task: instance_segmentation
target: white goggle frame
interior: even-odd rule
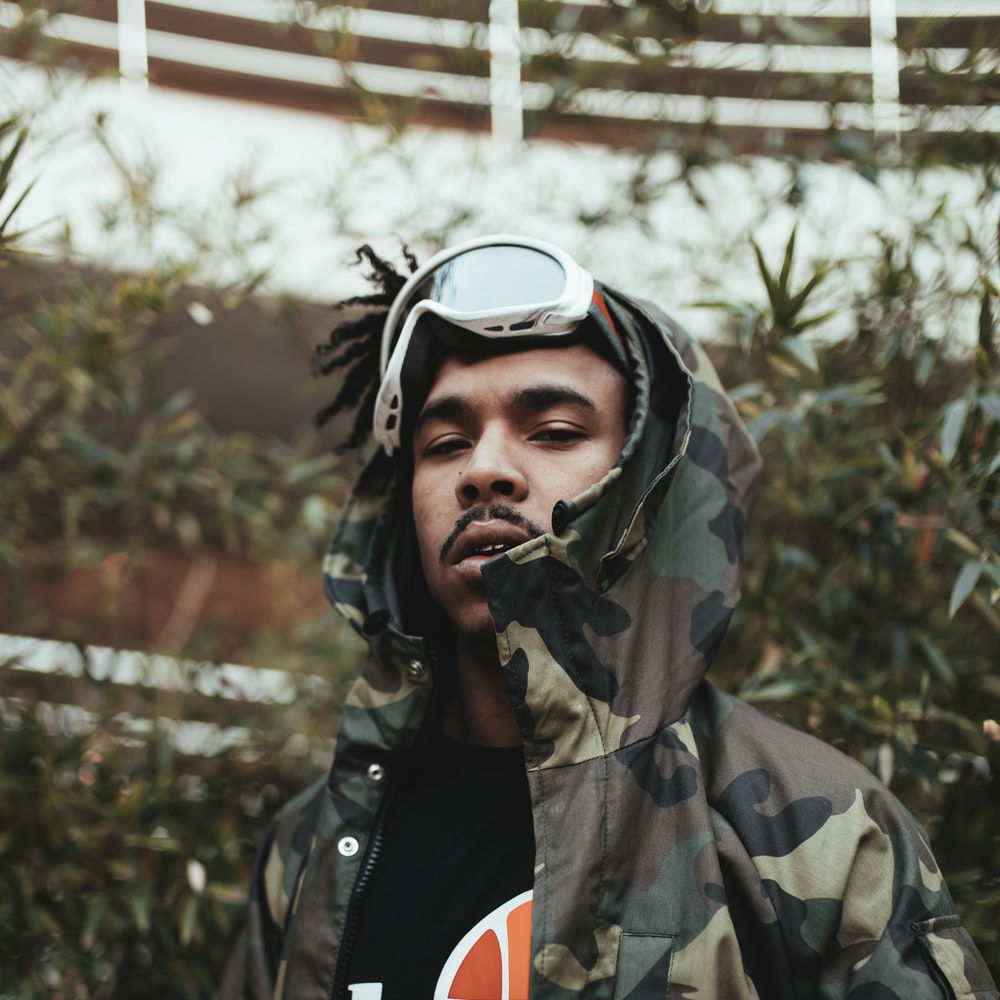
[[[399,447],[403,407],[401,375],[412,336],[420,317],[427,312],[483,338],[494,339],[557,336],[571,334],[586,316],[593,298],[593,278],[562,249],[542,241],[511,235],[496,235],[473,239],[434,255],[409,278],[392,303],[384,326],[380,354],[381,382],[374,407],[373,434],[389,455]],[[476,307],[477,288],[484,284],[480,268],[489,263],[499,265],[503,256],[527,277],[533,264],[537,273],[541,254],[562,269],[561,288],[558,279],[539,294],[525,296],[534,301],[518,301],[514,288],[498,292],[495,286],[482,287],[482,306]],[[438,293],[437,280],[445,274],[459,291],[461,309],[437,300],[425,293]],[[465,257],[467,280],[463,283],[461,266]],[[425,297],[413,300],[424,285]],[[493,249],[498,253],[486,254],[481,251]],[[516,255],[518,249],[529,253]]]

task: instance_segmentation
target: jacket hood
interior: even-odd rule
[[[606,309],[593,308],[591,317],[607,335],[619,338],[630,357],[633,401],[629,430],[619,463],[592,487],[555,505],[552,530],[493,559],[482,569],[485,589],[496,626],[498,650],[531,764],[559,766],[618,750],[679,719],[715,655],[738,600],[744,529],[760,464],[758,452],[702,349],[660,310],[598,285]],[[333,604],[369,642],[371,653],[345,710],[384,707],[373,742],[389,748],[412,741],[425,711],[434,667],[436,639],[425,623],[439,620],[425,592],[409,504],[409,470],[379,450],[361,474],[324,563],[325,591]]]

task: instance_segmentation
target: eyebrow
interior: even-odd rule
[[[538,412],[558,405],[569,405],[592,412],[598,411],[596,405],[590,397],[575,388],[555,383],[544,383],[523,387],[513,394],[509,402],[510,409],[528,412]],[[452,394],[438,398],[425,405],[414,426],[414,433],[418,432],[428,423],[435,420],[456,420],[473,410],[473,402],[470,396],[463,394]]]

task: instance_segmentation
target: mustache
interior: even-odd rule
[[[502,520],[526,531],[533,537],[544,534],[544,529],[522,515],[508,504],[499,503],[488,507],[481,505],[472,508],[466,512],[457,520],[454,528],[442,546],[438,558],[443,564],[447,555],[463,532],[473,523],[491,520]]]

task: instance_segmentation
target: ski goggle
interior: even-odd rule
[[[374,407],[373,434],[389,455],[400,445],[403,404],[402,373],[414,332],[422,315],[430,313],[476,336],[491,339],[530,340],[570,335],[587,315],[593,298],[593,278],[564,251],[547,243],[519,236],[498,235],[471,240],[436,254],[409,278],[392,303],[383,331],[380,358],[381,382]]]

